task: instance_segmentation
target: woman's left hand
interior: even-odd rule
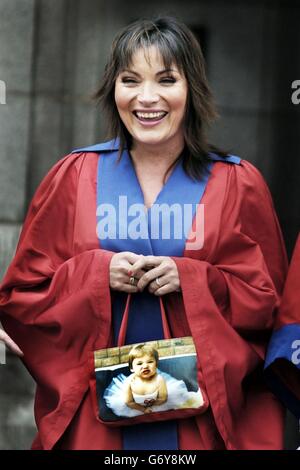
[[[143,269],[148,271],[139,279],[137,286],[139,291],[143,291],[147,285],[149,292],[159,296],[174,292],[180,291],[180,280],[176,264],[172,258],[163,256],[146,256],[140,255],[140,259],[133,264],[131,270],[133,274]]]

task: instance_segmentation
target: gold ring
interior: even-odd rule
[[[131,276],[129,280],[129,282],[131,285],[135,285],[135,280],[137,279],[133,276]]]

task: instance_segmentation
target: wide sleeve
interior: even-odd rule
[[[204,206],[204,246],[198,250],[186,250],[183,257],[174,258],[179,272],[184,308],[188,325],[196,346],[199,372],[203,377],[214,418],[227,449],[264,449],[279,448],[282,437],[283,410],[265,388],[261,379],[267,342],[274,323],[274,318],[279,302],[286,270],[286,255],[278,223],[268,189],[259,172],[249,163],[242,161],[240,165],[216,163],[209,180],[202,202]],[[266,422],[270,423],[271,428],[266,436]]]
[[[274,331],[271,338],[267,353],[265,367],[265,373],[269,383],[274,392],[300,420],[300,235],[297,242],[292,258],[286,282],[278,315],[276,319]]]
[[[57,163],[43,180],[32,201],[26,218],[14,258],[9,267],[0,288],[0,308],[3,327],[24,352],[24,363],[37,383],[36,417],[41,430],[45,427],[45,447],[50,447],[62,428],[71,418],[88,386],[88,370],[86,366],[88,354],[93,348],[96,341],[106,346],[109,337],[110,317],[109,262],[113,253],[97,248],[74,252],[74,229],[78,192],[78,182],[85,157],[82,153],[68,156]],[[95,223],[95,211],[90,218]],[[87,206],[86,211],[92,210]]]
[[[258,170],[245,160],[241,165],[232,166],[228,171],[221,207],[215,218],[209,214],[204,220],[205,228],[203,259],[197,259],[197,254],[190,251],[185,251],[185,257],[176,259],[183,289],[183,295],[191,290],[191,278],[199,296],[199,289],[208,287],[213,301],[219,306],[223,316],[235,330],[245,334],[255,331],[269,330],[273,327],[276,310],[278,306],[287,267],[287,260],[283,240],[268,188]],[[214,212],[213,205],[208,201],[205,208],[206,212]],[[218,197],[217,191],[212,197]]]

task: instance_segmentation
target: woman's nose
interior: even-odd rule
[[[159,97],[156,90],[155,91],[155,87],[149,84],[150,85],[144,85],[140,91],[137,98],[140,103],[142,104],[146,104],[155,103],[159,101]]]

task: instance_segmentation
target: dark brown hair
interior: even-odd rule
[[[161,55],[165,68],[169,69],[175,63],[180,72],[184,74],[188,85],[186,112],[184,119],[184,133],[185,147],[183,153],[183,165],[187,174],[196,180],[200,179],[209,160],[208,152],[213,151],[224,157],[227,153],[207,143],[206,133],[208,126],[218,117],[213,101],[212,95],[206,78],[205,63],[199,43],[189,28],[173,17],[161,16],[154,19],[141,19],[122,29],[113,41],[110,56],[106,65],[101,86],[94,96],[102,105],[107,118],[109,137],[113,138],[120,137],[120,156],[126,146],[130,151],[132,140],[131,136],[122,122],[115,104],[114,92],[116,79],[123,70],[131,66],[134,53],[141,48],[146,49],[153,45],[157,47]],[[167,171],[165,176],[180,157],[180,155]]]

